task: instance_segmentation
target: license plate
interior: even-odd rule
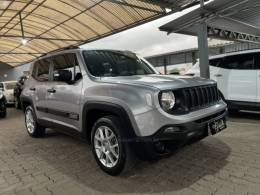
[[[214,121],[208,124],[208,133],[209,135],[213,135],[221,131],[227,127],[226,124],[226,120],[224,119],[220,119],[215,121]]]

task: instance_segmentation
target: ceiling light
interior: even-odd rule
[[[23,38],[21,41],[23,45],[26,45],[28,41],[27,40]]]

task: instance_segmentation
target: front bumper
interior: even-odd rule
[[[147,159],[156,158],[170,154],[171,152],[189,142],[199,140],[209,135],[208,131],[209,129],[209,124],[215,121],[222,119],[226,122],[227,110],[225,109],[212,115],[190,122],[182,124],[168,124],[162,127],[154,134],[150,136],[137,137],[134,143],[134,147],[135,151],[140,158]],[[166,131],[166,129],[170,129],[173,131]]]

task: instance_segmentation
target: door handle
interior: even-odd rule
[[[36,88],[34,87],[28,88],[32,91],[36,91]]]
[[[222,77],[224,75],[220,74],[216,74],[213,76],[218,77]]]
[[[55,93],[57,91],[53,88],[49,89],[46,91],[50,93]]]

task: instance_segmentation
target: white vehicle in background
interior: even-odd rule
[[[3,93],[6,99],[6,103],[9,104],[14,104],[15,102],[14,93],[14,89],[16,85],[17,81],[7,81],[5,82],[0,82],[0,89]]]
[[[255,50],[250,50],[219,55],[210,58],[210,78],[217,81],[218,87],[223,97],[227,103],[230,111],[249,110],[260,111],[260,49]],[[184,74],[191,76],[200,76],[200,72],[199,61],[189,70]]]

